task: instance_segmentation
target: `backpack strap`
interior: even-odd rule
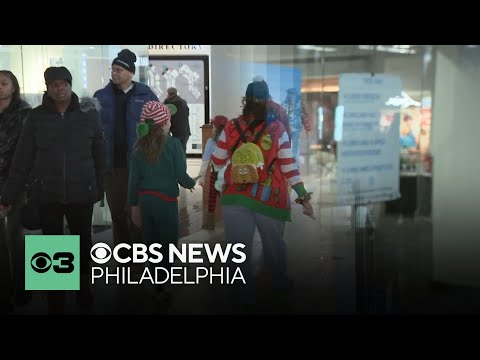
[[[258,132],[257,133],[255,138],[254,139],[253,143],[255,143],[255,145],[263,134],[266,129],[268,124],[267,123],[266,121],[265,121],[260,131]]]
[[[239,122],[238,118],[237,118],[235,119],[234,120],[234,124],[236,128],[239,133],[240,136],[235,147],[235,148],[237,147],[239,142],[242,141],[246,143],[247,141],[245,134],[240,125]]]
[[[240,143],[240,140],[247,144],[248,140],[245,136],[245,132],[242,129],[239,122],[238,118],[237,118],[233,120],[235,126],[240,135],[237,141],[231,150],[232,153],[236,150]],[[265,120],[261,130],[257,133],[253,143],[257,143],[259,139],[267,127],[268,125],[266,121]],[[253,120],[246,129],[252,131],[261,122],[258,120]]]

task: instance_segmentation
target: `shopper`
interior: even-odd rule
[[[255,228],[257,228],[261,237],[265,264],[272,275],[274,288],[280,294],[284,294],[292,288],[287,272],[286,250],[283,238],[286,221],[291,221],[290,197],[288,190],[289,183],[297,195],[296,202],[302,205],[306,215],[313,216],[313,210],[310,202],[311,194],[305,188],[299,172],[298,165],[293,156],[289,139],[284,127],[281,122],[275,119],[267,120],[269,95],[265,82],[253,82],[248,85],[243,104],[243,114],[227,123],[217,142],[217,146],[211,157],[217,171],[227,165],[224,176],[225,184],[221,199],[223,207],[226,241],[233,244],[244,243],[247,261],[239,265],[246,279],[246,285],[235,286],[235,302],[241,305],[252,305],[254,299],[252,270],[249,260]]]
[[[136,138],[136,127],[143,106],[146,102],[154,100],[158,101],[157,97],[148,86],[132,80],[136,70],[135,63],[137,56],[128,49],[123,49],[112,62],[111,69],[111,81],[102,89],[95,92],[94,97],[99,100],[101,107],[101,118],[105,132],[106,150],[106,165],[105,188],[108,205],[111,213],[114,244],[125,243],[131,244],[133,240],[140,241],[140,234],[134,230],[131,226],[127,203],[128,181],[128,163]]]
[[[24,200],[24,194],[22,191],[12,203],[12,207],[6,218],[0,219],[0,312],[11,310],[13,305],[23,305],[29,302],[32,296],[31,292],[25,290],[24,242],[23,231],[20,221],[22,207]],[[21,99],[19,82],[14,74],[7,70],[0,70],[0,192],[7,180],[16,146],[24,123],[31,109],[30,105]]]
[[[179,236],[178,200],[179,194],[179,185],[188,189],[194,189],[195,181],[186,172],[186,157],[179,140],[169,135],[171,123],[170,109],[159,101],[150,101],[145,104],[142,111],[138,128],[138,138],[131,158],[129,172],[128,201],[132,209],[132,220],[135,225],[143,228],[143,241],[148,246],[153,243],[158,243],[162,244],[163,262],[154,266],[170,267],[168,260],[168,248],[169,244],[177,245]],[[156,286],[157,292],[170,297],[163,285]]]
[[[72,90],[72,75],[66,67],[50,67],[45,70],[44,75],[47,90],[43,97],[42,104],[31,111],[20,136],[8,178],[3,188],[0,204],[0,210],[4,212],[12,209],[15,202],[24,189],[26,182],[30,184],[31,197],[38,203],[42,233],[46,235],[60,235],[64,233],[64,216],[71,234],[80,236],[80,290],[77,294],[77,301],[81,306],[90,307],[93,302],[89,279],[89,264],[91,244],[92,216],[94,203],[103,198],[103,185],[105,146],[102,127],[100,122],[98,102],[91,98],[80,99]],[[49,313],[63,313],[65,304],[65,291],[47,291]]]

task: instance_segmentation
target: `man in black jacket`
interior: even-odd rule
[[[178,96],[176,88],[170,87],[172,88],[167,89],[167,97],[164,101],[165,104],[173,104],[177,110],[172,112],[171,121],[171,127],[170,131],[173,137],[177,137],[180,141],[182,145],[184,151],[186,154],[186,145],[191,134],[190,130],[189,121],[189,108],[185,100],[179,96]]]
[[[64,216],[66,217],[71,234],[80,235],[80,292],[76,295],[80,305],[89,306],[92,302],[92,295],[90,291],[88,278],[91,241],[92,216],[94,203],[103,198],[103,179],[105,163],[105,147],[103,131],[99,117],[99,105],[94,99],[84,99],[80,102],[78,96],[71,90],[72,76],[66,67],[49,67],[44,74],[47,89],[41,105],[32,110],[25,124],[18,143],[9,175],[4,187],[0,203],[0,212],[6,212],[18,194],[24,190],[24,184],[30,183],[31,195],[39,205],[40,223],[44,235],[62,235],[64,228]],[[64,308],[65,291],[48,291],[48,304],[50,313],[62,313]]]

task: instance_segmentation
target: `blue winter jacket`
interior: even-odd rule
[[[128,97],[127,104],[126,126],[127,136],[127,164],[135,142],[137,137],[136,132],[136,126],[139,121],[143,105],[150,100],[158,101],[157,97],[147,85],[136,82],[134,88],[132,89],[133,93]],[[104,130],[106,146],[106,170],[113,170],[113,151],[114,129],[116,114],[114,114],[116,108],[114,90],[111,80],[104,88],[96,91],[94,97],[99,100],[101,107],[101,117]]]

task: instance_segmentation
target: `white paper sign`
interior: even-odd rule
[[[344,205],[355,205],[391,200],[399,197],[399,154],[400,150],[399,137],[399,123],[400,115],[398,106],[391,103],[389,99],[401,96],[402,88],[400,78],[392,75],[350,74],[342,74],[340,78],[339,103],[335,116],[336,128],[335,138],[337,142],[337,203]]]

